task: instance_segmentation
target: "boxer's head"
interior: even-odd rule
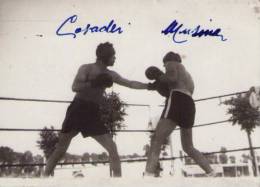
[[[177,53],[175,53],[171,51],[169,52],[165,55],[163,59],[163,63],[165,64],[169,62],[174,62],[181,63],[182,61],[180,55]]]
[[[104,42],[106,43],[100,43],[97,47],[96,52],[97,60],[99,60],[107,66],[113,66],[115,61],[115,51],[113,46],[114,45],[108,42]]]

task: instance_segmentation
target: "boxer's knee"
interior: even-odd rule
[[[55,152],[60,153],[58,154],[62,154],[66,152],[68,146],[64,144],[58,144],[56,147]]]
[[[65,153],[67,150],[70,143],[70,141],[59,141],[55,146],[55,150],[56,154],[65,154]]]
[[[157,146],[162,144],[165,138],[166,137],[160,136],[161,135],[154,133],[156,134],[152,135],[151,140],[152,145],[153,145]]]

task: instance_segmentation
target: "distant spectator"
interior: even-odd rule
[[[253,86],[253,88],[252,86],[249,90],[249,94],[248,92],[249,96],[249,101],[250,105],[254,108],[258,108],[259,110],[260,106],[260,86],[258,87]]]

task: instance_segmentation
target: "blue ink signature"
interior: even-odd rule
[[[177,38],[178,35],[187,35],[193,37],[199,37],[199,38],[203,36],[208,37],[206,36],[216,37],[220,38],[221,41],[226,41],[227,39],[221,33],[221,28],[211,29],[202,29],[200,24],[194,28],[183,28],[183,24],[179,24],[177,20],[174,20],[168,27],[161,31],[161,33],[165,35],[172,34],[172,36],[173,42],[178,43],[184,43],[188,41],[187,39],[182,40],[178,39]],[[211,18],[210,21],[212,21]]]
[[[124,32],[123,31],[121,27],[117,27],[117,26],[114,20],[111,20],[107,25],[99,26],[101,27],[94,25],[93,27],[91,24],[87,24],[84,28],[80,27],[78,27],[72,32],[67,32],[61,31],[64,29],[65,25],[70,24],[68,23],[72,24],[76,22],[78,17],[77,15],[73,15],[68,18],[60,25],[56,31],[56,35],[61,36],[71,36],[74,38],[76,38],[77,34],[82,33],[85,35],[88,33],[106,32],[107,33],[116,33],[120,34]]]

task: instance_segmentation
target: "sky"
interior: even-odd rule
[[[183,63],[194,79],[195,87],[194,99],[219,95],[248,90],[252,85],[260,86],[260,52],[260,2],[255,0],[201,1],[170,1],[166,0],[148,1],[96,1],[49,1],[15,0],[11,1],[0,0],[0,86],[0,97],[33,98],[63,100],[72,100],[74,95],[71,89],[72,82],[79,67],[83,64],[95,62],[95,50],[99,43],[108,41],[114,44],[116,52],[116,64],[109,69],[116,71],[122,76],[130,80],[135,80],[147,83],[148,81],[143,73],[148,66],[156,66],[163,69],[162,58],[169,51],[179,52],[183,58]],[[0,100],[0,128],[41,128],[52,125],[56,128],[60,128],[63,121],[68,104],[6,101]],[[113,90],[118,93],[124,102],[132,104],[149,104],[152,108],[128,106],[127,110],[128,114],[124,122],[128,129],[146,129],[150,118],[155,124],[163,109],[157,105],[163,104],[164,99],[155,92],[144,90],[136,90],[114,85],[108,92]],[[239,126],[233,126],[229,123],[200,128],[194,128],[193,133],[195,146],[202,151],[208,152],[220,150],[221,145],[230,149],[248,147],[248,142],[245,132],[241,131]],[[226,37],[228,41],[221,41],[216,37],[188,38],[188,42],[181,44],[173,43],[171,36],[162,35],[161,30],[166,28],[173,20],[177,20],[188,28],[193,28],[199,25],[205,28],[222,28],[221,33]],[[73,15],[79,16],[77,22],[66,27],[68,31],[88,24],[97,25],[104,25],[113,19],[123,30],[123,34],[99,33],[80,34],[74,39],[69,36],[57,36],[55,32],[64,20]],[[39,137],[38,132],[8,132],[2,131],[0,135],[0,146],[10,146],[16,151],[22,152],[29,150],[36,154],[43,154],[36,146],[36,141]],[[200,124],[225,120],[229,118],[226,114],[227,107],[218,104],[225,98],[196,103],[197,110],[195,124]],[[144,154],[143,146],[149,142],[148,133],[119,133],[115,140],[120,154]],[[81,154],[85,152],[101,152],[105,150],[90,138],[83,139],[79,134],[72,142],[67,152]],[[178,155],[181,146],[179,132],[175,131],[172,135],[174,154]],[[254,146],[259,146],[260,131],[258,127],[252,136]]]

